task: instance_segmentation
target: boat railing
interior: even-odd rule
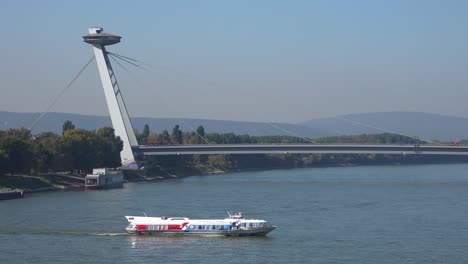
[[[228,219],[243,219],[242,213],[240,212],[239,212],[235,214],[231,214],[228,210],[227,212],[229,216]]]

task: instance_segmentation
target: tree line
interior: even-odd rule
[[[206,133],[203,126],[198,126],[193,132],[182,131],[179,125],[175,125],[170,133],[166,128],[160,133],[151,133],[148,125],[146,124],[143,129],[142,132],[136,131],[136,136],[140,145],[158,145],[179,144],[177,145],[186,144],[252,144],[275,143],[299,143],[310,142],[312,139],[281,135],[271,136],[254,136],[246,134],[239,135],[234,133]]]
[[[69,171],[80,170],[88,172],[97,167],[121,167],[120,153],[124,147],[121,139],[115,136],[113,128],[106,127],[93,131],[78,129],[69,120],[63,124],[62,136],[48,131],[34,136],[26,129],[11,129],[4,131],[0,130],[0,173],[37,173],[53,171]],[[230,171],[253,168],[282,167],[302,167],[338,164],[363,164],[401,162],[403,160],[410,160],[414,158],[386,155],[344,155],[292,154],[284,155],[277,154],[273,155],[201,155],[161,156],[148,158],[144,163],[149,171],[164,168],[180,169],[187,168],[206,170],[215,169]],[[145,125],[141,133],[136,131],[137,141],[141,144],[159,145],[170,144],[253,144],[320,143],[360,143],[383,144],[415,144],[418,139],[389,133],[331,137],[314,139],[289,136],[263,136],[239,135],[232,133],[206,133],[203,126],[198,126],[196,130],[190,132],[182,131],[179,125],[175,125],[170,134],[167,129],[159,133],[151,133],[149,126]],[[420,162],[421,158],[415,157]]]
[[[320,143],[318,144],[335,143],[364,144],[415,144],[419,141],[420,144],[427,143],[414,137],[405,136],[391,133],[372,134],[350,135],[318,138],[314,139],[310,138],[285,135],[278,135],[256,136],[245,134],[240,135],[232,133],[206,133],[203,126],[198,126],[196,130],[191,132],[182,131],[179,125],[175,125],[171,133],[166,129],[159,133],[151,133],[147,123],[141,133],[136,131],[137,139],[140,145],[157,145],[180,144],[268,144],[284,144],[307,143]]]
[[[0,174],[9,173],[41,173],[53,171],[70,171],[79,170],[88,172],[97,167],[117,167],[121,166],[120,153],[123,148],[123,143],[120,138],[115,136],[113,128],[107,127],[102,128],[95,131],[91,131],[75,128],[72,122],[66,121],[63,125],[62,136],[51,132],[44,132],[37,135],[32,135],[30,131],[26,129],[11,129],[4,131],[0,130]]]
[[[144,163],[145,170],[148,175],[180,175],[222,171],[236,171],[254,169],[291,168],[322,166],[352,165],[400,164],[467,162],[468,157],[417,155],[358,154],[267,154],[233,155],[195,155],[157,156],[147,157]],[[263,136],[237,135],[233,133],[206,133],[202,125],[192,132],[182,132],[177,124],[170,134],[167,129],[160,133],[150,133],[149,128],[146,124],[143,133],[136,133],[140,144],[257,144],[268,143],[278,144],[297,143],[324,144],[331,143],[366,144],[427,144],[417,138],[388,133],[376,134],[366,134],[345,136],[327,137],[314,139],[308,138],[300,138],[292,136]]]

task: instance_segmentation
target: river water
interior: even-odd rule
[[[197,176],[152,183],[131,183],[120,189],[101,191],[78,191],[32,194],[23,199],[0,202],[0,263],[212,263],[468,263],[468,164],[456,165],[384,166],[322,168],[233,173],[223,175]],[[124,215],[147,215],[184,216],[191,218],[225,218],[225,210],[240,211],[247,217],[264,219],[279,227],[266,237],[225,238],[221,237],[167,237],[126,235],[123,231],[127,224]]]

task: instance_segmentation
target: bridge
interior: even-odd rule
[[[415,145],[400,145],[382,144],[378,145],[350,144],[247,144],[225,145],[217,144],[195,145],[167,145],[161,146],[139,145],[135,136],[133,126],[130,118],[115,75],[109,57],[110,52],[106,51],[106,46],[113,45],[120,42],[121,37],[116,35],[105,33],[102,28],[97,27],[89,29],[89,34],[83,37],[85,42],[92,45],[105,94],[106,99],[112,123],[116,135],[120,137],[124,143],[121,154],[122,166],[129,168],[139,168],[135,156],[166,155],[220,154],[272,154],[276,153],[289,154],[299,153],[338,154],[387,154],[410,155],[468,155],[468,147],[460,146],[419,144],[419,140]],[[121,59],[127,58],[127,62],[132,63],[129,58],[121,56]]]
[[[133,151],[137,153],[142,153],[145,155],[182,155],[205,154],[290,154],[305,153],[328,154],[387,154],[410,155],[418,155],[422,154],[429,155],[468,155],[468,146],[419,145],[404,145],[382,144],[375,145],[367,144],[235,144],[231,145],[209,144],[207,145],[180,145],[158,146],[146,146],[144,145],[132,147]]]

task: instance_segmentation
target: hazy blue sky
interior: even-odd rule
[[[122,43],[109,47],[110,51],[136,58],[151,65],[149,72],[131,68],[131,75],[114,64],[131,116],[164,117],[183,117],[259,121],[278,121],[297,122],[313,118],[349,113],[381,111],[420,111],[468,117],[468,1],[429,0],[309,1],[252,1],[44,1],[15,1],[2,1],[0,12],[1,47],[0,52],[0,111],[41,112],[93,54],[90,46],[81,41],[89,26],[102,26],[108,32],[123,36]],[[95,63],[65,95],[52,111],[104,115],[108,114]]]

